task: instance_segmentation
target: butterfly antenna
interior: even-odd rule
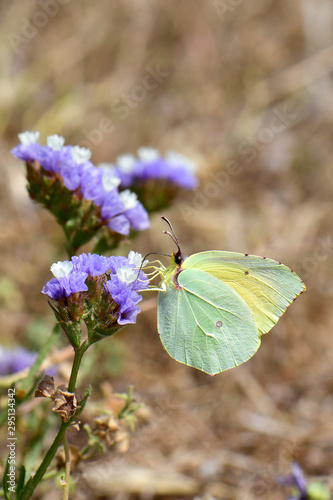
[[[151,255],[156,255],[167,256],[171,258],[171,255],[170,254],[155,252],[151,252],[147,254],[142,258],[141,267],[140,265],[140,269],[141,271],[144,262],[147,257]]]
[[[180,254],[181,254],[181,251],[179,242],[171,223],[166,217],[162,216],[161,218],[168,224],[171,231],[171,233],[168,231],[163,231],[164,233],[169,235],[176,245]]]

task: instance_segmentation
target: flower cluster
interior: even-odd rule
[[[195,174],[196,168],[196,164],[184,156],[173,151],[168,151],[163,158],[157,149],[144,147],[139,147],[136,157],[130,154],[126,154],[118,157],[115,165],[103,163],[99,165],[102,168],[109,168],[113,174],[121,180],[119,189],[124,190],[129,188],[134,191],[149,213],[159,211],[168,207],[175,198],[181,189],[185,189],[190,190],[196,188],[198,184],[198,180]]]
[[[138,158],[130,154],[121,155],[117,158],[115,166],[111,166],[113,173],[122,180],[120,187],[123,189],[138,185],[153,179],[165,180],[169,183],[184,189],[193,189],[197,187],[198,181],[195,174],[197,167],[195,163],[184,156],[174,151],[167,151],[163,158],[156,148],[140,147],[137,152]],[[102,166],[109,164],[101,164]]]
[[[21,347],[15,348],[7,348],[0,345],[0,375],[3,376],[15,373],[20,371],[31,366],[35,361],[37,357],[37,353],[35,353]]]
[[[47,136],[47,145],[43,146],[37,142],[39,138],[39,132],[26,132],[18,135],[21,143],[12,150],[12,154],[18,158],[25,161],[28,165],[42,169],[42,176],[49,178],[62,183],[68,191],[75,195],[78,199],[93,202],[97,209],[97,218],[101,224],[107,226],[111,231],[124,235],[129,235],[130,229],[143,230],[149,228],[149,219],[146,211],[135,195],[128,190],[119,193],[118,188],[121,181],[110,168],[96,168],[90,160],[91,154],[89,149],[76,146],[65,146],[63,137],[57,135]],[[50,209],[50,199],[54,190],[54,185],[52,185],[49,193],[45,193],[43,204]],[[40,194],[33,192],[33,197],[39,201]],[[37,186],[35,191],[40,191],[41,187]]]
[[[73,336],[71,330],[73,326],[77,338],[78,329],[74,326],[84,320],[92,336],[96,340],[93,332],[106,336],[112,334],[123,325],[136,322],[136,316],[140,310],[138,304],[142,299],[138,292],[147,289],[149,280],[143,271],[139,271],[142,261],[141,255],[131,251],[127,257],[121,256],[113,256],[109,257],[92,254],[83,254],[72,257],[72,261],[57,262],[50,267],[54,277],[43,288],[42,293],[57,302],[57,307],[54,311],[61,325],[73,344]],[[76,338],[74,344],[80,340]]]

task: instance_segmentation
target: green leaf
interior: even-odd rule
[[[8,457],[5,468],[2,483],[2,485],[5,499],[7,500],[11,500],[11,498],[9,495],[10,493],[8,489],[9,487],[8,482],[8,478],[7,476],[9,472],[9,457]]]
[[[23,490],[26,473],[26,470],[24,465],[23,464],[20,468],[18,480],[17,479],[16,491],[17,495],[20,495],[20,492]]]

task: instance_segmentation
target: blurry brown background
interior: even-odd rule
[[[164,498],[210,494],[225,499],[287,498],[287,492],[274,484],[274,477],[290,472],[290,460],[297,459],[309,477],[323,476],[328,483],[333,464],[332,381],[333,359],[332,328],[333,220],[332,216],[333,104],[333,3],[329,0],[192,0],[50,1],[0,2],[1,62],[0,89],[1,134],[0,219],[0,316],[2,341],[7,345],[21,344],[35,350],[48,335],[54,321],[40,289],[50,277],[49,265],[65,256],[62,233],[50,215],[30,200],[25,190],[24,166],[9,154],[22,130],[40,130],[42,143],[51,133],[65,136],[66,143],[90,146],[94,162],[113,161],[120,153],[135,152],[140,145],[176,150],[199,162],[199,192],[183,194],[170,211],[152,216],[152,227],[123,250],[172,252],[173,243],[162,234],[161,214],[170,217],[186,254],[209,249],[222,249],[266,255],[290,266],[302,276],[308,288],[264,340],[258,353],[243,366],[212,378],[175,362],[163,350],[156,331],[156,310],[150,296],[137,325],[108,340],[109,364],[102,349],[93,354],[98,373],[80,380],[81,384],[93,382],[96,400],[101,394],[98,388],[105,377],[117,392],[134,383],[136,393],[152,410],[147,424],[133,435],[130,451],[120,458],[109,457],[112,467],[100,462],[83,466],[91,491],[82,486],[76,498],[128,498],[126,489],[138,490],[134,467],[141,466],[152,473],[140,498],[151,498],[155,491],[164,491]],[[119,485],[112,475],[118,468],[126,469],[125,481]]]

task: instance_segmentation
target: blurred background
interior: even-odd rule
[[[24,165],[9,153],[18,142],[17,133],[27,130],[40,130],[43,145],[47,135],[60,134],[67,142],[91,148],[93,163],[113,162],[119,154],[134,153],[142,145],[179,151],[199,163],[199,190],[181,195],[171,210],[151,217],[151,229],[123,248],[126,255],[130,247],[140,253],[174,251],[173,242],[161,233],[165,228],[159,215],[169,216],[186,254],[214,249],[253,253],[277,259],[294,269],[305,281],[307,289],[263,341],[259,352],[243,366],[213,377],[176,363],[164,352],[156,330],[156,302],[149,294],[136,324],[96,348],[79,385],[93,384],[93,401],[107,401],[108,391],[123,392],[133,383],[136,396],[147,405],[145,425],[133,432],[127,453],[109,455],[100,461],[81,465],[77,474],[78,488],[73,498],[115,498],[190,497],[236,499],[285,499],[288,492],[275,484],[275,477],[289,473],[291,460],[297,460],[310,478],[320,477],[329,484],[333,461],[332,332],[333,265],[332,171],[333,151],[333,3],[329,0],[206,0],[161,1],[135,0],[89,2],[85,0],[16,0],[0,3],[1,63],[0,86],[0,171],[0,303],[1,343],[7,346],[21,345],[36,352],[42,346],[54,324],[50,308],[40,290],[50,277],[49,265],[66,257],[62,232],[50,215],[30,200],[26,191]],[[46,498],[59,498],[59,490],[49,491]],[[63,371],[69,368],[69,358],[63,360]]]

